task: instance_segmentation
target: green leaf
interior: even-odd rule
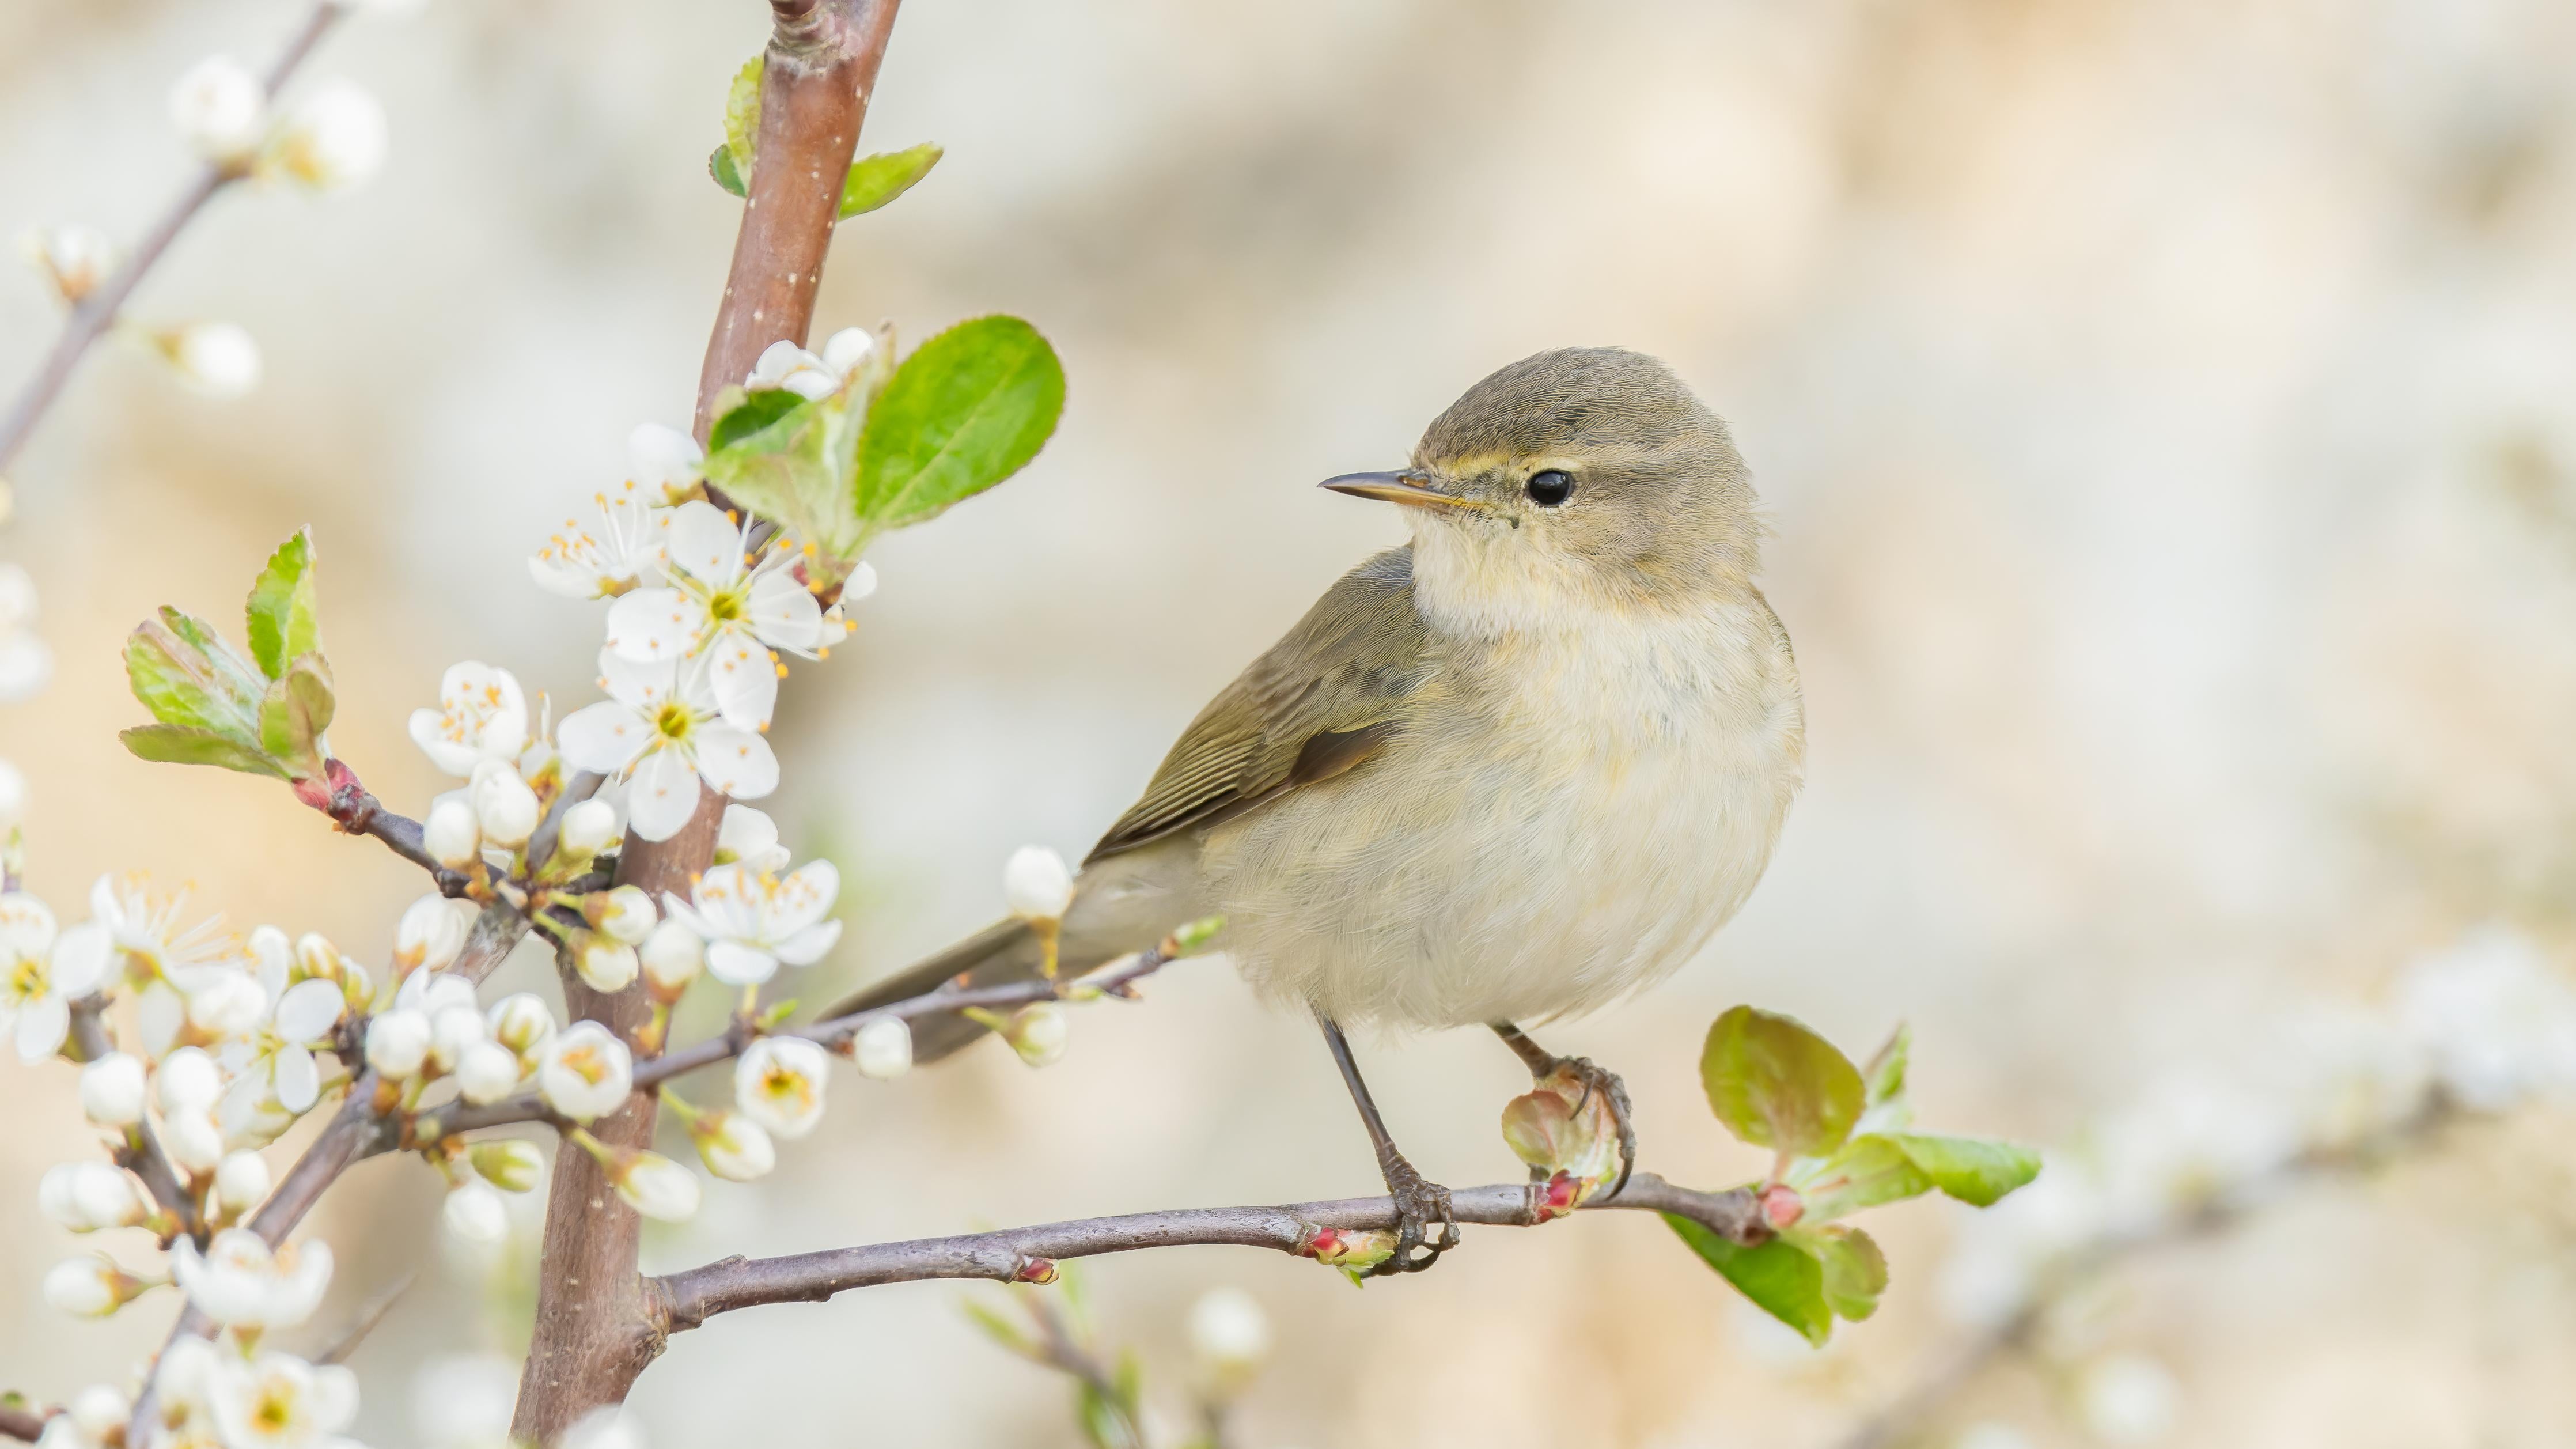
[[[714,436],[721,437],[701,466],[708,483],[751,510],[781,524],[789,533],[828,552],[836,560],[854,558],[865,538],[860,522],[849,510],[848,488],[858,446],[859,422],[849,415],[853,398],[846,392],[808,403],[790,392],[756,392],[724,415]],[[783,397],[788,400],[766,425],[753,425]],[[723,436],[731,423],[733,436]]]
[[[1910,1055],[1910,1028],[1900,1021],[1887,1042],[1873,1055],[1863,1071],[1867,1087],[1867,1103],[1873,1107],[1904,1095]]]
[[[872,407],[859,446],[855,485],[856,513],[871,530],[906,526],[927,520],[955,503],[1004,480],[1034,457],[1054,430],[1064,399],[1064,376],[1054,350],[1032,326],[1016,317],[992,316],[965,322],[928,340],[899,366]]]
[[[809,405],[802,395],[785,389],[767,389],[744,394],[742,402],[720,415],[710,429],[708,451],[713,452],[764,430],[798,408]]]
[[[1994,1139],[1912,1133],[1892,1133],[1886,1139],[1906,1155],[1944,1194],[1979,1207],[1989,1206],[2035,1178],[2042,1164],[2039,1155],[2028,1148]]]
[[[711,177],[721,189],[737,197],[747,197],[747,183],[736,166],[730,146],[721,144],[710,153],[708,168]]]
[[[1834,1313],[1824,1297],[1824,1271],[1816,1258],[1784,1238],[1774,1238],[1752,1248],[1738,1245],[1691,1219],[1664,1213],[1664,1220],[1696,1253],[1754,1303],[1819,1347],[1830,1337]]]
[[[211,766],[282,779],[293,779],[293,773],[265,754],[224,735],[208,730],[168,724],[157,724],[126,728],[119,736],[132,754],[146,761]]]
[[[237,655],[201,621],[165,607],[159,620],[142,623],[127,639],[125,662],[132,694],[163,724],[211,731],[252,747],[256,743],[258,702],[264,686]]]
[[[1044,1349],[1016,1324],[996,1310],[976,1301],[968,1300],[962,1304],[963,1310],[972,1321],[999,1345],[1008,1351],[1043,1362]]]
[[[320,648],[313,550],[308,530],[300,530],[276,550],[255,583],[246,605],[248,637],[253,657],[265,677],[274,680],[283,676],[290,661]]]
[[[287,766],[297,778],[312,778],[324,773],[321,737],[333,718],[336,706],[332,683],[324,657],[317,652],[296,657],[284,676],[271,684],[261,705],[261,744],[266,754]]]
[[[1740,1005],[1721,1016],[1711,1027],[1702,1053],[1701,1076],[1713,1112],[1739,1139],[1793,1156],[1823,1156],[1844,1143],[1864,1107],[1865,1091],[1860,1073],[1835,1047],[1793,1019]]]
[[[736,180],[747,183],[753,174],[761,108],[761,93],[765,62],[765,51],[744,63],[730,83],[724,111],[725,148],[729,154]]]
[[[926,143],[900,151],[872,154],[854,163],[847,174],[837,215],[845,219],[884,207],[927,176],[944,154],[940,146]]]
[[[1801,1169],[1799,1186],[1806,1220],[1826,1223],[1871,1206],[1919,1196],[1934,1189],[1934,1180],[1885,1135],[1866,1134],[1854,1137],[1829,1160],[1811,1170]]]
[[[1821,1269],[1821,1294],[1832,1311],[1846,1320],[1858,1322],[1872,1316],[1889,1281],[1885,1257],[1872,1238],[1857,1228],[1833,1226],[1799,1234],[1799,1245],[1813,1255]]]

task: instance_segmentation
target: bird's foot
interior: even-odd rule
[[[1614,1197],[1626,1186],[1637,1160],[1637,1144],[1631,1103],[1622,1077],[1583,1057],[1558,1057],[1551,1060],[1546,1071],[1533,1074],[1537,1082],[1546,1086],[1552,1079],[1579,1084],[1580,1092],[1571,1113],[1579,1118],[1596,1096],[1606,1108],[1618,1141],[1619,1172],[1603,1197]]]
[[[1423,1177],[1400,1153],[1389,1150],[1380,1158],[1384,1180],[1398,1211],[1397,1236],[1394,1254],[1369,1269],[1366,1276],[1384,1276],[1425,1270],[1460,1241],[1449,1189]]]

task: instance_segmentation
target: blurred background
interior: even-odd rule
[[[1652,996],[1543,1036],[1627,1073],[1651,1168],[1712,1187],[1761,1169],[1707,1117],[1694,1070],[1705,1022],[1740,1000],[1799,1015],[1859,1056],[1907,1019],[1926,1120],[2097,1155],[2177,1114],[2260,1168],[2314,1127],[2288,1092],[2316,1022],[2400,1017],[2424,962],[2504,961],[2489,1016],[2544,1027],[2531,1077],[2556,1079],[2576,831],[2576,11],[2550,0],[1694,0],[1566,6],[1499,0],[1325,0],[1287,8],[1129,0],[913,0],[900,19],[861,149],[941,142],[947,160],[915,193],[842,229],[817,330],[889,319],[908,340],[983,311],[1016,311],[1051,334],[1071,378],[1062,430],[1018,480],[882,547],[851,644],[789,679],[776,731],[788,842],[844,863],[844,945],[794,989],[817,1002],[987,921],[1011,847],[1088,848],[1203,700],[1399,522],[1311,483],[1399,461],[1426,420],[1487,370],[1542,347],[1613,342],[1664,356],[1733,424],[1777,528],[1765,577],[1807,679],[1810,776],[1767,881],[1700,962]],[[27,774],[31,886],[71,917],[100,871],[143,868],[239,926],[271,921],[380,962],[419,874],[250,779],[129,759],[119,637],[163,601],[223,620],[277,539],[316,527],[344,756],[398,808],[446,786],[402,733],[453,660],[501,664],[569,709],[590,698],[596,611],[533,590],[523,560],[592,491],[618,481],[634,423],[684,424],[739,208],[705,175],[727,80],[767,31],[757,0],[437,0],[419,15],[352,22],[306,72],[374,88],[392,115],[391,163],[353,196],[227,196],[145,286],[136,317],[240,321],[262,342],[265,385],[237,403],[188,396],[141,347],[103,347],[18,464],[0,555],[33,573],[57,676],[37,699],[0,709],[0,751]],[[1988,1449],[2103,1443],[2503,1449],[2576,1435],[2572,1114],[2541,1092],[2125,1264],[1968,1374],[1950,1368],[1997,1319],[1965,1209],[1923,1201],[1872,1216],[1895,1276],[1884,1310],[1816,1352],[1748,1309],[1645,1214],[1477,1233],[1435,1273],[1357,1291],[1314,1266],[1222,1248],[1098,1260],[1087,1277],[1104,1336],[1137,1347],[1165,1412],[1187,1415],[1189,1305],[1229,1283],[1260,1303],[1276,1343],[1237,1425],[1245,1446],[1830,1444],[1910,1390],[1900,1440]],[[712,1184],[700,1220],[649,1239],[648,1267],[1125,1210],[1374,1192],[1375,1167],[1309,1024],[1259,1010],[1220,963],[1076,1015],[1071,1055],[1038,1075],[996,1050],[886,1085],[845,1077],[825,1124],[760,1185]],[[1072,1445],[1065,1383],[986,1344],[960,1307],[988,1289],[918,1284],[728,1317],[676,1340],[637,1394],[651,1441]],[[205,52],[265,63],[302,14],[290,0],[0,6],[0,230],[84,220],[129,243],[189,174],[162,95]],[[528,1250],[479,1256],[443,1242],[430,1172],[396,1159],[361,1169],[311,1222],[342,1255],[330,1319],[424,1263],[423,1280],[358,1352],[369,1443],[432,1444],[526,1330]],[[166,1305],[69,1327],[36,1299],[43,1270],[75,1245],[36,1214],[36,1174],[87,1147],[67,1070],[3,1068],[0,1375],[42,1398],[121,1371],[160,1340]],[[1482,1034],[1362,1043],[1363,1064],[1417,1163],[1456,1185],[1513,1178],[1495,1113],[1527,1080]],[[53,335],[52,299],[26,274],[0,285],[0,386],[16,387]]]

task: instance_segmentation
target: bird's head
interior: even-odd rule
[[[1619,348],[1580,348],[1543,352],[1506,366],[1476,384],[1429,425],[1403,471],[1327,479],[1326,489],[1407,505],[1413,522],[1417,586],[1425,604],[1503,629],[1543,622],[1549,612],[1624,613],[1688,607],[1704,597],[1746,589],[1756,569],[1762,527],[1745,467],[1724,424],[1659,360]]]

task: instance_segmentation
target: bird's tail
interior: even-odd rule
[[[1034,932],[1025,922],[1013,919],[1001,921],[827,1009],[824,1019],[835,1018],[923,995],[963,973],[975,987],[995,986],[1033,979],[1041,973],[1042,949]],[[911,1020],[914,1061],[924,1064],[936,1061],[973,1043],[989,1029],[956,1012],[944,1012]],[[1080,964],[1068,961],[1062,965],[1079,971]]]

